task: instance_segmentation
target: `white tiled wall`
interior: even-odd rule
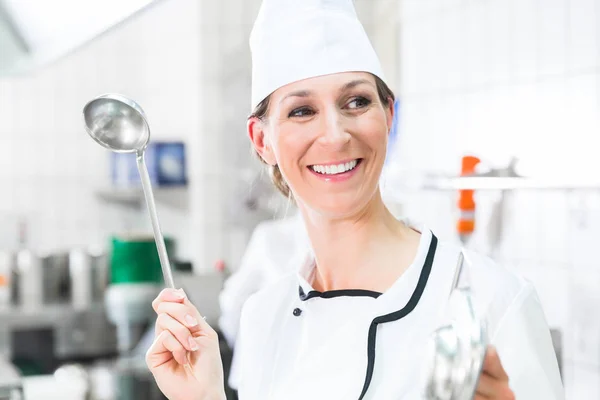
[[[459,172],[461,155],[471,153],[498,167],[506,165],[511,156],[520,157],[523,174],[579,174],[600,181],[598,147],[600,110],[599,106],[600,0],[402,0],[400,10],[400,47],[401,73],[398,91],[401,96],[401,126],[398,161],[402,168],[416,172],[432,171],[453,174]],[[600,231],[600,191],[580,191],[514,192],[506,195],[503,241],[493,249],[487,243],[491,207],[498,193],[478,193],[478,226],[472,245],[514,268],[533,281],[543,302],[549,323],[564,332],[564,377],[568,399],[600,398],[600,263],[595,255]],[[454,221],[447,217],[455,212],[455,194],[427,193],[406,196],[405,213],[428,223],[442,236],[454,239]]]
[[[13,246],[15,241],[15,220],[24,216],[28,222],[29,239],[27,245],[40,250],[54,250],[77,245],[106,244],[109,234],[131,229],[149,230],[145,209],[137,213],[103,203],[93,194],[99,189],[109,186],[109,153],[93,142],[83,128],[82,110],[85,103],[101,93],[112,92],[123,93],[139,102],[148,115],[153,137],[157,139],[181,139],[191,146],[196,144],[191,140],[199,134],[198,106],[202,87],[200,80],[199,4],[196,0],[162,1],[68,56],[29,74],[0,78],[0,204],[0,247]],[[166,234],[177,237],[182,257],[193,258],[193,242],[199,240],[187,215],[195,211],[177,212],[158,204],[161,221]],[[193,188],[202,182],[203,176],[193,167],[190,174]],[[191,166],[196,167],[196,158],[190,157]]]

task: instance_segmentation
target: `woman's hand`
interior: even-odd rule
[[[156,381],[158,386],[165,396],[171,400],[225,400],[223,370],[218,341],[218,336],[187,298],[182,290],[164,289],[152,303],[153,307],[157,314],[155,340],[146,355],[146,362]]]
[[[509,379],[502,365],[497,352],[495,348],[489,347],[484,361],[483,370],[476,392],[475,400],[485,400],[489,399],[506,400],[514,400],[515,398],[514,394],[509,386]]]

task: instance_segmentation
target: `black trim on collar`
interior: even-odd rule
[[[437,240],[436,236],[432,234],[429,250],[416,287],[411,297],[405,306],[400,310],[384,315],[376,317],[371,323],[369,328],[367,349],[368,353],[368,362],[365,380],[362,392],[358,400],[362,400],[368,389],[372,379],[374,369],[375,357],[377,328],[379,324],[400,320],[414,310],[418,303],[425,289],[431,270],[437,246]]]
[[[352,289],[334,290],[322,292],[313,290],[306,294],[301,286],[299,286],[299,296],[301,301],[305,301],[315,297],[326,298],[324,299],[346,296],[358,297],[359,296],[367,296],[377,298],[383,293],[368,290],[356,289]]]

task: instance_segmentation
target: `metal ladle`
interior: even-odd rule
[[[86,130],[93,139],[102,146],[114,152],[121,153],[135,153],[143,190],[151,220],[155,240],[165,283],[168,288],[175,288],[164,239],[160,228],[150,180],[145,161],[144,154],[150,139],[150,129],[144,111],[136,102],[118,94],[105,94],[94,99],[86,104],[83,111]]]
[[[461,251],[453,279],[449,302],[453,312],[451,323],[443,325],[435,331],[430,339],[428,357],[429,362],[424,390],[424,399],[429,400],[472,400],[481,374],[488,343],[485,321],[479,318],[475,311],[472,299],[470,284],[465,278],[463,269],[465,262],[470,266],[470,261],[465,259],[466,254]]]

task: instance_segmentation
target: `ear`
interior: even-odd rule
[[[391,132],[393,121],[394,123],[394,112],[395,108],[394,105],[394,101],[395,100],[390,97],[388,99],[388,105],[385,111],[386,111],[386,118],[388,127],[388,131]]]
[[[273,150],[266,137],[264,122],[255,117],[253,117],[248,120],[247,127],[248,134],[253,146],[256,151],[265,162],[270,165],[276,165],[276,159]]]

